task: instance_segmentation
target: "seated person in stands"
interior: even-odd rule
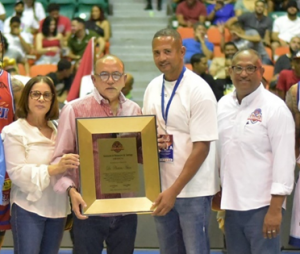
[[[253,12],[255,8],[255,0],[236,0],[235,7],[235,12],[236,16],[239,16],[243,14],[244,13],[249,12]]]
[[[231,68],[232,64],[232,60],[233,59],[229,58],[225,60],[225,77],[223,78],[219,78],[215,79],[216,87],[217,90],[221,90],[222,92],[222,96],[231,93],[235,90],[233,83],[229,74],[229,68]]]
[[[35,63],[36,65],[43,64],[54,64],[56,65],[59,61],[61,57],[61,49],[63,45],[63,35],[57,32],[57,29],[56,20],[50,16],[48,16],[44,21],[42,27],[42,32],[38,33],[36,37],[36,50],[37,54],[40,54],[41,56]]]
[[[198,22],[194,24],[194,32],[195,38],[188,38],[183,40],[183,46],[185,46],[186,50],[186,52],[184,58],[185,63],[190,63],[190,60],[193,55],[197,53],[202,53],[206,56],[208,60],[212,59],[213,55],[213,51],[214,47],[213,43],[209,42],[207,38],[206,29],[205,25],[200,22]]]
[[[105,40],[101,37],[95,32],[91,30],[86,29],[85,26],[85,21],[82,19],[78,17],[72,19],[71,26],[71,30],[72,34],[68,40],[68,46],[70,50],[68,57],[69,57],[74,60],[80,60],[82,56],[89,41],[92,37],[96,37],[97,38],[97,42],[99,49],[99,54],[103,54],[105,47]]]
[[[57,71],[55,72],[51,72],[46,75],[52,79],[57,93],[57,98],[60,105],[61,109],[67,97],[68,92],[72,84],[74,77],[73,73],[72,72],[72,67],[71,62],[65,59],[62,59],[58,62],[57,67]]]
[[[232,42],[226,42],[224,45],[224,50],[223,50],[225,57],[214,57],[209,68],[209,74],[213,76],[215,78],[220,78],[224,79],[226,77],[226,73],[225,69],[226,69],[225,64],[227,59],[232,59],[233,56],[238,50],[234,43]]]
[[[219,23],[224,23],[229,19],[235,16],[234,8],[234,4],[230,3],[227,3],[223,0],[218,0],[213,4],[211,4],[207,5],[207,15],[206,20],[211,22],[211,24],[216,25]]]
[[[132,75],[128,73],[126,73],[127,77],[125,84],[125,86],[121,89],[123,90],[121,90],[125,97],[128,99],[132,100],[133,98],[131,92],[132,88],[133,90],[134,79]]]
[[[176,9],[176,15],[178,22],[180,26],[191,27],[193,27],[193,24],[200,21],[200,22],[204,23],[206,19],[207,14],[205,5],[201,2],[197,0],[186,0],[178,4],[178,5]]]
[[[110,24],[108,20],[106,18],[105,20],[105,15],[103,10],[100,6],[94,5],[91,10],[90,17],[90,18],[85,24],[86,29],[92,30],[98,33],[98,35],[104,37],[105,42],[106,41],[109,41],[111,34]]]
[[[272,19],[264,14],[266,7],[264,0],[256,0],[255,4],[255,8],[254,12],[247,12],[237,17],[233,17],[227,21],[225,25],[230,29],[231,25],[236,22],[239,22],[244,30],[253,29],[257,30],[265,45],[270,46],[271,46],[271,39],[272,23]]]
[[[23,64],[24,66],[26,76],[29,76],[29,65],[26,56],[20,49],[13,47],[9,47],[8,43],[5,37],[3,35],[4,48],[4,52],[3,63],[5,59],[8,59],[8,62],[12,62],[9,60],[14,60],[12,66],[9,67],[12,68],[18,73],[19,73],[18,63],[19,64]],[[5,67],[4,69],[8,72],[9,72]]]
[[[39,22],[46,17],[45,12],[43,5],[39,1],[33,0],[23,0],[24,2],[24,9],[23,16],[27,19],[34,19]]]
[[[71,34],[71,22],[69,18],[65,16],[61,15],[60,16],[59,10],[60,12],[60,8],[59,4],[55,3],[50,3],[47,8],[47,12],[48,12],[50,17],[51,17],[56,20],[57,33],[62,34],[63,36],[64,41],[68,41],[67,40]],[[40,28],[39,32],[42,32],[43,23],[45,19],[43,19],[40,23]]]
[[[266,51],[262,41],[261,40],[259,33],[254,29],[244,30],[241,26],[239,22],[236,22],[231,25],[230,31],[232,40],[238,49],[240,50],[249,48],[255,50],[260,54],[262,61],[263,64],[269,65],[273,65],[273,64]]]
[[[281,99],[285,100],[286,93],[290,88],[293,85],[300,81],[300,52],[299,52],[292,58],[291,65],[292,70],[282,70],[279,74],[279,76],[276,87],[278,95]]]
[[[285,54],[280,56],[275,63],[274,70],[274,75],[270,83],[270,88],[273,89],[276,87],[279,74],[282,70],[287,70],[291,69],[291,61],[294,56],[300,51],[300,37],[293,37],[290,42],[289,45],[289,53]]]
[[[32,45],[33,45],[34,37],[33,35],[37,33],[39,28],[39,23],[36,19],[32,18],[27,18],[23,15],[24,9],[24,2],[22,1],[16,1],[15,5],[14,6],[14,11],[13,15],[7,18],[4,23],[4,33],[10,33],[11,27],[10,29],[10,24],[11,18],[15,16],[19,17],[21,23],[20,26],[21,31],[23,39],[28,43]]]
[[[197,74],[204,79],[211,88],[214,93],[217,100],[219,100],[222,96],[222,90],[217,90],[216,87],[215,81],[211,75],[206,73],[208,68],[208,66],[207,59],[205,55],[201,53],[195,53],[191,58],[191,63],[193,70],[193,72]]]
[[[300,36],[300,19],[297,15],[298,10],[297,2],[293,0],[292,0],[288,2],[287,7],[287,15],[279,17],[274,20],[272,33],[272,37],[273,41],[272,46],[273,50],[280,46],[287,46],[293,36]]]

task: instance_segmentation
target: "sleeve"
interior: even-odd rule
[[[271,18],[267,17],[268,19],[268,23],[267,30],[272,31],[272,22]]]
[[[280,19],[279,20],[278,18],[274,20],[273,27],[272,31],[276,33],[279,33],[280,31],[279,23]]]
[[[284,68],[284,66],[282,64],[282,57],[279,57],[277,61],[276,60],[274,68],[274,72],[273,76],[280,73],[280,70],[281,72]]]
[[[5,34],[10,33],[10,19],[12,18],[8,17],[10,18],[5,19],[4,23],[3,32]]]
[[[35,29],[39,29],[39,32],[41,32],[42,27],[42,23],[44,19],[41,21],[41,23],[35,19],[32,19],[32,22],[31,27]]]
[[[4,7],[2,3],[0,1],[0,15],[5,14],[6,14],[5,8]]]
[[[199,17],[200,16],[207,16],[207,12],[206,7],[203,3],[201,3],[202,7],[200,13]]]
[[[191,142],[203,141],[212,141],[218,139],[217,120],[217,105],[215,97],[212,91],[207,84],[201,84],[198,89],[194,90],[191,96],[191,109],[190,128]],[[200,132],[199,130],[204,130]]]
[[[12,133],[4,133],[4,143],[6,166],[7,172],[13,184],[18,186],[22,192],[27,193],[27,200],[35,202],[41,198],[43,190],[49,186],[50,182],[50,177],[48,171],[48,165],[26,164],[26,141],[24,136],[16,135]]]
[[[295,157],[295,126],[293,118],[291,113],[286,105],[282,105],[282,106],[275,110],[272,116],[268,120],[268,134],[271,146],[273,162],[273,170],[271,192],[272,195],[288,195],[292,192],[293,188],[294,179]]]
[[[35,2],[35,12],[38,19],[38,21],[40,21],[46,18],[45,10],[44,9],[41,3],[37,2]]]
[[[211,4],[209,4],[209,6],[208,4],[206,8],[207,12],[207,16],[208,15],[213,11],[215,5]]]
[[[279,75],[279,76],[276,87],[277,89],[282,91],[286,91],[286,74],[285,70],[284,70],[280,72]]]
[[[205,43],[208,49],[213,52],[214,50],[214,44],[208,41],[205,42]]]
[[[76,136],[75,115],[74,110],[70,104],[67,104],[63,109],[59,118],[58,133],[56,140],[55,148],[51,164],[55,164],[58,163],[63,155],[69,153],[77,153],[76,148]],[[78,175],[79,173],[78,169],[76,170],[68,170],[63,174],[56,176],[51,179],[55,191],[63,194],[70,185],[74,185],[79,186],[79,179]]]
[[[65,32],[70,32],[71,30],[71,22],[69,18],[65,17]]]
[[[4,179],[6,171],[6,165],[5,160],[4,149],[1,136],[0,134],[0,186],[1,190],[2,190],[4,182]],[[3,202],[2,197],[2,192],[0,192],[0,203],[2,206]]]
[[[234,10],[238,10],[243,9],[242,6],[243,8],[243,4],[241,0],[237,0],[234,7]]]
[[[177,5],[176,11],[176,15],[183,15],[182,4],[183,3],[181,3]]]

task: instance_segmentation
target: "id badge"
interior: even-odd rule
[[[166,144],[166,145],[165,149],[163,149],[159,152],[159,156],[160,162],[173,162],[174,158],[173,155],[173,146],[174,148],[173,141],[173,135],[163,134],[165,135],[161,135],[161,136]]]

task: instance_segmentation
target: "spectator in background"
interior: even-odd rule
[[[253,12],[255,8],[255,0],[237,0],[235,3],[235,12],[236,16],[239,16],[243,14],[244,13],[249,12]]]
[[[211,75],[206,73],[208,68],[208,65],[206,56],[202,53],[196,53],[198,54],[194,54],[191,58],[191,64],[194,72],[200,76],[200,77],[206,81],[206,82],[211,88],[217,100],[219,100],[223,95],[223,90],[219,90],[217,89],[215,81]]]
[[[36,65],[43,64],[57,64],[60,59],[61,48],[63,44],[63,35],[57,32],[57,27],[56,20],[50,16],[48,16],[44,21],[42,27],[42,32],[38,33],[36,37],[36,52],[42,56],[35,62]]]
[[[299,52],[292,58],[291,65],[292,70],[282,70],[279,74],[279,76],[276,87],[278,94],[278,95],[281,99],[285,100],[286,93],[290,88],[293,85],[300,81],[300,52]]]
[[[57,67],[57,71],[55,72],[51,72],[46,75],[47,76],[51,78],[54,84],[56,91],[57,95],[57,99],[60,104],[60,109],[63,106],[67,96],[69,90],[72,84],[74,77],[72,73],[72,67],[71,62],[65,59],[62,59],[58,62]]]
[[[298,36],[292,38],[289,44],[289,50],[290,52],[286,54],[280,56],[275,63],[274,70],[274,75],[270,83],[270,88],[275,88],[276,86],[279,75],[279,74],[282,70],[286,70],[291,69],[291,61],[292,59],[297,53],[300,49],[300,37],[296,37]]]
[[[16,70],[13,70],[19,73],[18,68],[18,64],[23,64],[25,69],[26,75],[29,76],[29,70],[30,70],[26,55],[20,50],[21,49],[14,46],[10,47],[9,46],[9,45],[4,35],[3,39],[4,45],[3,45],[5,50],[4,53],[4,60],[6,56],[9,59],[14,59],[15,61],[14,65],[12,67]],[[7,71],[11,73],[11,71],[8,71],[7,67],[6,69]],[[10,68],[11,70],[11,65]]]
[[[20,26],[21,24],[20,18],[16,16],[10,19],[10,33],[8,33],[4,34],[5,37],[9,46],[8,45],[8,49],[12,49],[19,50],[21,54],[25,57],[25,54],[29,54],[31,51],[31,45],[25,41],[27,40],[23,39],[26,38],[26,33],[21,32]]]
[[[219,23],[224,23],[229,19],[235,16],[234,7],[235,6],[231,3],[227,3],[223,0],[219,0],[214,3],[216,4],[211,4],[207,5],[207,15],[206,20],[210,21],[212,23],[210,24],[216,25]]]
[[[4,7],[2,3],[0,1],[0,20],[3,22],[5,20],[6,16],[6,12]]]
[[[38,23],[46,17],[45,12],[43,6],[40,2],[38,2],[35,0],[24,0],[25,8],[23,13],[24,17],[30,19],[35,19]]]
[[[238,50],[236,46],[233,42],[226,42],[224,45],[224,50],[223,50],[225,57],[214,57],[209,68],[209,73],[215,78],[220,78],[224,79],[226,76],[225,68],[226,69],[225,63],[227,59],[231,59],[233,56]]]
[[[74,60],[79,60],[82,56],[89,41],[92,37],[96,37],[97,38],[97,42],[99,45],[99,54],[103,53],[105,46],[105,42],[103,38],[99,36],[95,31],[89,30],[85,28],[85,21],[82,19],[78,17],[72,19],[71,26],[71,30],[72,34],[68,40],[68,46],[70,50],[69,57]]]
[[[299,10],[296,1],[292,0],[288,2],[287,7],[287,14],[288,15],[279,17],[274,21],[272,35],[273,42],[272,45],[273,50],[274,50],[279,46],[287,46],[293,36],[300,36],[300,18],[296,15]]]
[[[231,25],[230,31],[232,40],[232,42],[234,42],[236,46],[239,50],[246,49],[252,49],[256,51],[260,54],[262,61],[263,64],[269,65],[273,65],[273,64],[266,51],[262,41],[261,40],[259,33],[254,29],[244,30],[239,22],[236,22]]]
[[[231,67],[232,63],[232,58],[227,58],[225,61],[225,78],[218,78],[215,80],[216,86],[218,90],[222,90],[222,95],[226,95],[233,92],[235,88],[232,82],[229,72],[229,68]]]
[[[205,25],[200,22],[198,22],[194,24],[194,32],[195,38],[188,38],[183,40],[183,46],[185,46],[186,50],[186,52],[184,58],[185,63],[190,63],[191,56],[197,53],[203,53],[207,58],[209,61],[213,56],[213,51],[214,47],[213,43],[209,42],[207,38],[206,29]]]
[[[47,12],[48,12],[50,17],[51,17],[56,20],[57,33],[62,34],[64,37],[64,41],[68,41],[67,40],[71,34],[71,22],[69,18],[65,16],[61,15],[60,15],[59,11],[60,9],[59,4],[55,3],[50,3],[47,8]],[[43,23],[45,19],[44,19],[40,21],[40,27],[39,32],[42,32]]]
[[[254,12],[248,12],[244,13],[237,17],[233,17],[229,20],[226,23],[226,27],[230,28],[233,23],[238,22],[239,22],[244,30],[255,29],[263,40],[264,44],[268,46],[271,46],[271,39],[272,23],[272,19],[269,17],[264,15],[264,13],[266,9],[266,4],[264,0],[257,0],[255,3],[255,8]]]
[[[127,79],[125,83],[125,86],[121,89],[123,90],[121,90],[124,96],[128,99],[132,100],[132,96],[131,91],[133,89],[134,79],[132,75],[128,73],[125,75],[127,75]]]
[[[4,33],[10,33],[10,22],[11,18],[15,16],[19,17],[19,18],[21,22],[20,28],[26,42],[32,45],[33,43],[33,34],[37,34],[39,27],[39,22],[31,17],[31,18],[26,17],[23,15],[24,9],[24,2],[22,1],[18,1],[15,3],[14,10],[14,14],[6,19],[4,23]]]
[[[290,0],[269,0],[267,1],[268,9],[269,14],[270,12],[279,11],[286,11],[286,7],[289,1]]]
[[[90,19],[91,20],[86,21],[85,25],[86,29],[92,30],[98,33],[99,36],[103,37],[105,41],[109,41],[109,40],[111,36],[111,29],[109,21],[105,18],[104,10],[99,6],[95,5],[91,8]]]
[[[178,4],[178,5],[176,9],[176,16],[180,26],[191,27],[197,22],[201,21],[200,22],[204,23],[206,19],[207,14],[205,5],[201,2],[197,0],[186,0]]]

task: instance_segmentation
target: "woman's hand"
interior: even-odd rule
[[[63,155],[59,162],[59,163],[51,165],[48,166],[48,171],[50,176],[59,174],[63,173],[69,169],[77,169],[80,164],[79,159],[79,155],[77,154],[67,154]]]

